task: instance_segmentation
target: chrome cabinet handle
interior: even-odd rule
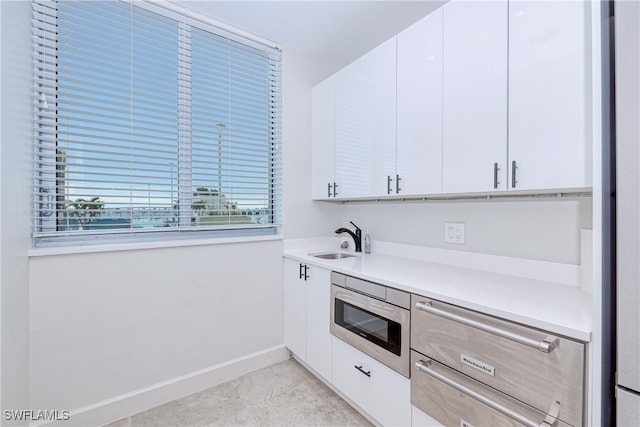
[[[328,183],[328,197],[332,197],[332,184],[330,183]]]
[[[512,182],[511,184],[512,188],[515,188],[518,181],[517,180],[516,174],[517,168],[517,164],[515,160],[513,161],[512,162],[512,175],[511,173]]]
[[[402,190],[399,185],[401,180],[401,178],[397,173],[396,175],[396,194],[397,194]]]
[[[338,185],[335,181],[333,184],[333,197],[336,197],[338,194],[337,190],[338,186]]]
[[[392,191],[391,186],[392,179],[391,176],[388,175],[387,178],[387,194],[391,194]]]
[[[498,173],[500,169],[498,163],[496,163],[498,162],[494,163],[494,189],[497,189],[499,184],[498,179]]]
[[[557,418],[548,416],[541,422],[534,421],[495,401],[437,372],[430,367],[434,363],[430,360],[420,360],[415,365],[416,369],[431,376],[455,389],[460,392],[478,401],[510,418],[530,427],[554,427],[557,423]],[[557,401],[555,405],[560,405]]]
[[[355,365],[354,364],[354,368],[355,368],[362,373],[368,377],[371,377],[371,371],[366,371],[364,370],[362,365],[359,366]]]
[[[542,340],[538,340],[520,335],[512,332],[452,313],[433,307],[432,301],[420,301],[416,303],[416,309],[434,314],[447,319],[496,335],[536,349],[546,353],[552,352],[559,345],[559,339],[555,337],[549,336]]]

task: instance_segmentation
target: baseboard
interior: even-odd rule
[[[31,423],[29,427],[52,426],[101,426],[130,416],[231,380],[256,370],[287,360],[290,356],[288,349],[281,345],[181,376],[141,389],[70,411],[70,418],[66,421],[42,421]]]

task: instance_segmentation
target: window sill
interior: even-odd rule
[[[169,241],[171,240],[162,241],[136,242],[130,243],[115,243],[99,245],[83,245],[39,248],[33,248],[28,251],[28,256],[33,257],[77,254],[86,253],[109,252],[154,249],[196,246],[224,244],[243,243],[283,240],[283,235],[276,235],[257,236],[237,237],[225,237]]]

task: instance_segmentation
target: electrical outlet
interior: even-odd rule
[[[445,223],[445,243],[461,244],[465,244],[465,223]]]

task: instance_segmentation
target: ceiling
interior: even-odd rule
[[[174,0],[173,2],[193,11],[280,44],[286,50],[292,50],[305,55],[328,66],[334,72],[441,6],[445,1],[436,0],[408,1],[387,0],[367,1],[363,0],[351,1],[314,1],[310,0],[284,1],[265,0],[261,1],[208,1]]]

